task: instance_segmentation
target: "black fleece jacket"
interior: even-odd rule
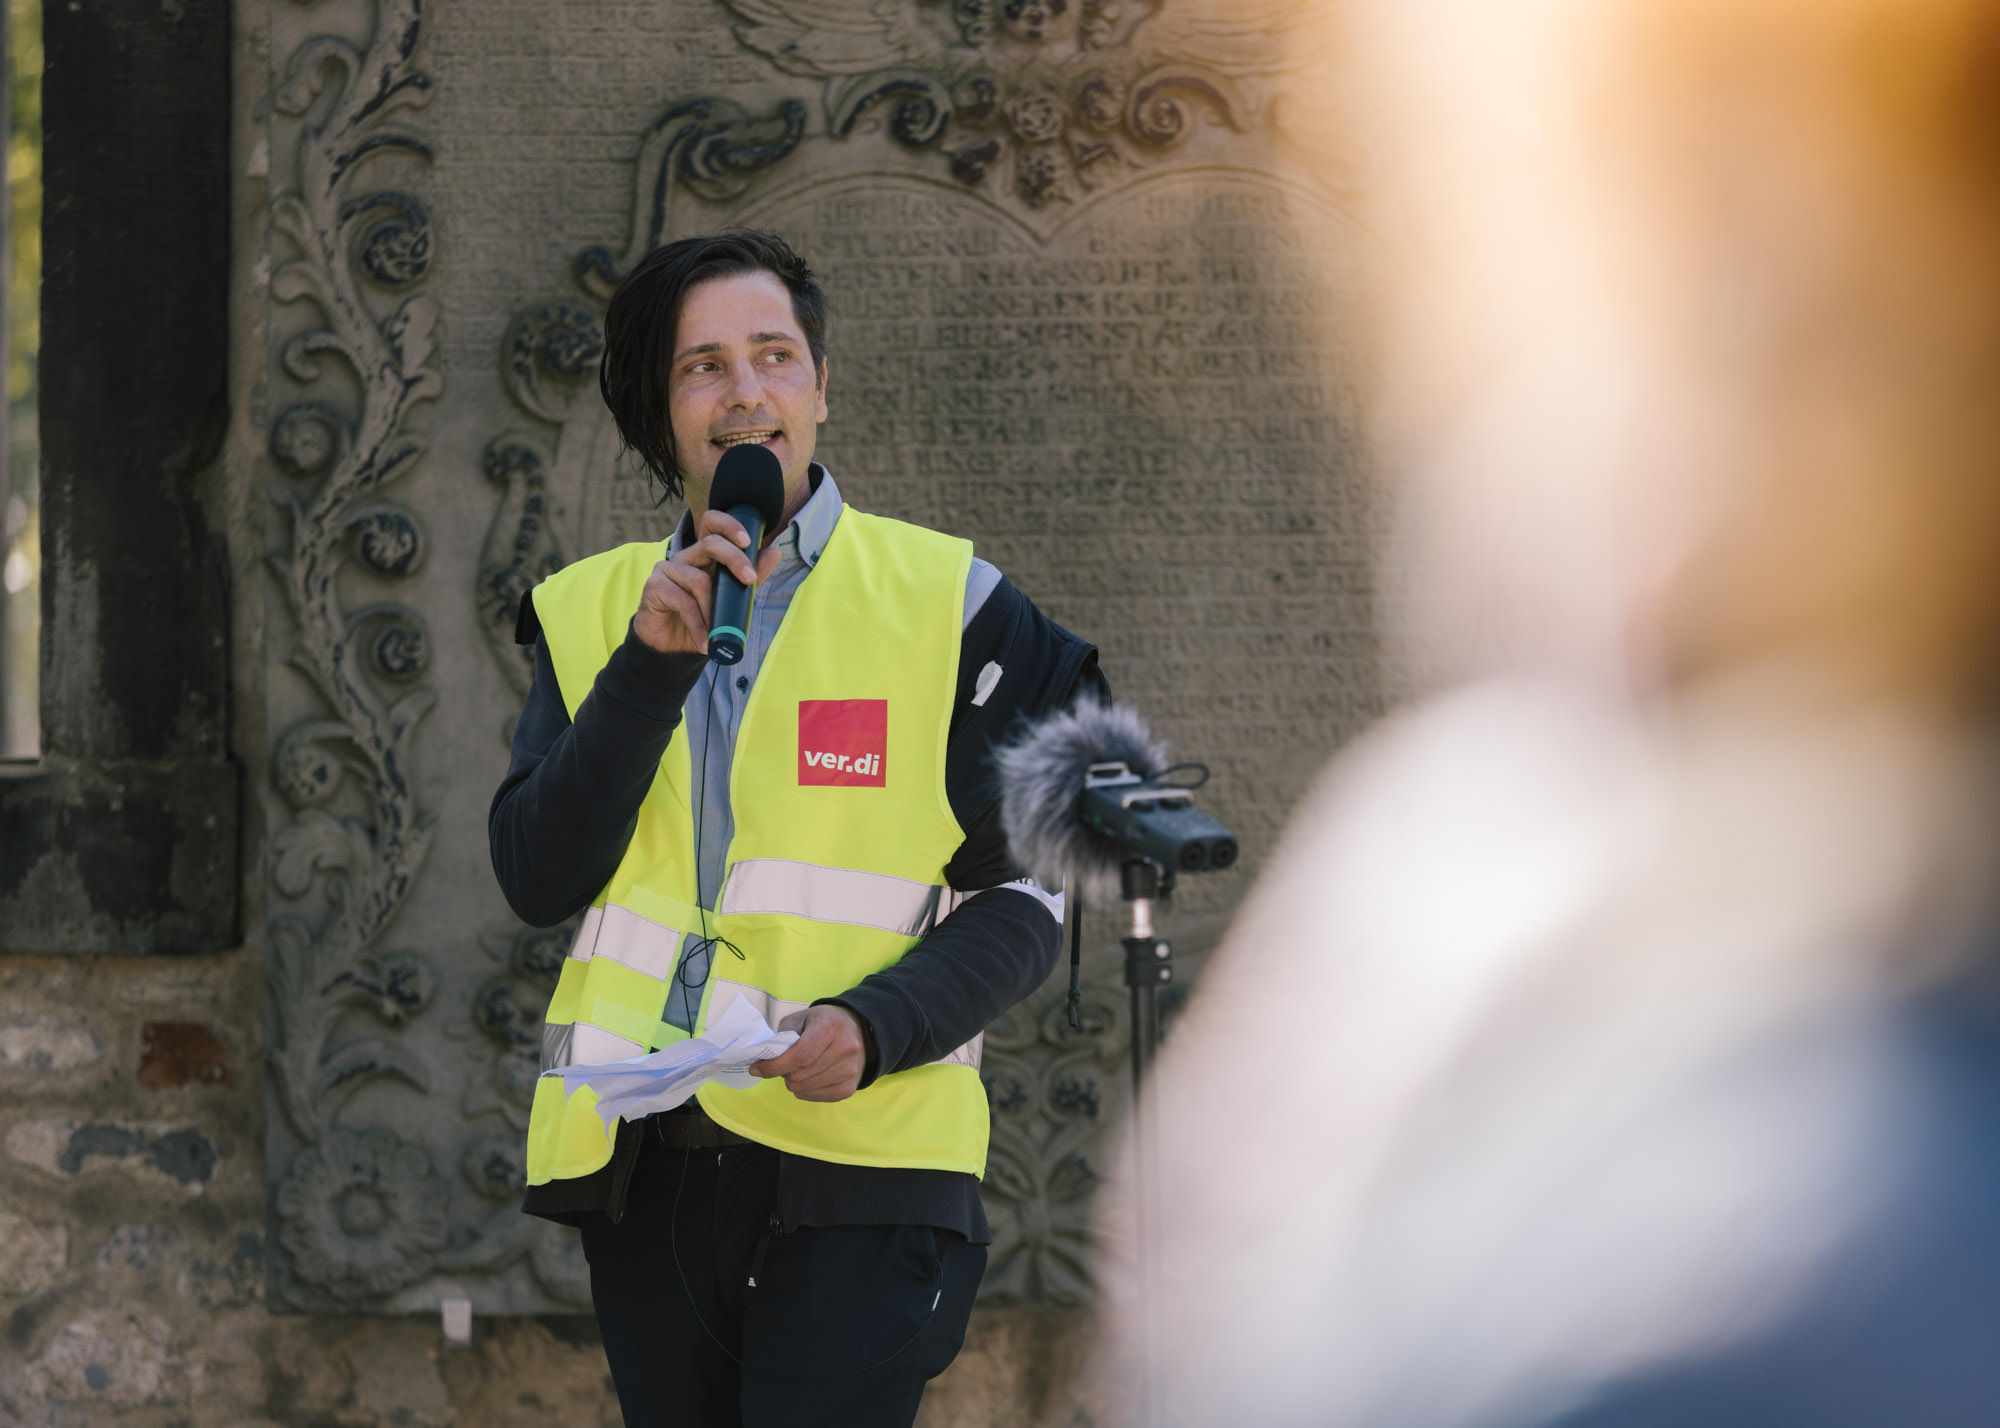
[[[1007,856],[992,751],[1024,722],[1066,706],[1078,696],[1109,697],[1093,647],[1056,625],[1003,577],[965,629],[946,755],[946,795],[966,838],[944,871],[952,888],[964,892],[997,889],[964,904],[901,960],[831,1000],[858,1014],[872,1047],[863,1082],[944,1057],[1045,981],[1059,957],[1060,928],[1035,898],[1000,886],[1023,876]],[[702,656],[660,655],[630,636],[613,653],[571,723],[529,597],[516,634],[536,646],[536,678],[514,733],[510,766],[490,807],[489,832],[494,869],[511,907],[530,925],[553,926],[587,908],[624,853],[642,801],[706,661]],[[780,1160],[780,1215],[787,1230],[803,1225],[903,1223],[951,1229],[978,1243],[989,1239],[974,1177],[950,1172],[845,1166],[772,1151]],[[613,1162],[595,1175],[530,1187],[523,1210],[569,1224],[592,1212],[622,1218],[624,1188],[641,1139],[637,1127],[621,1125]],[[974,704],[975,682],[989,662],[1002,671],[983,703]]]

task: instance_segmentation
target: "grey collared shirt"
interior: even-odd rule
[[[743,657],[735,666],[708,665],[683,707],[683,728],[689,741],[699,900],[703,907],[713,907],[720,891],[733,824],[729,795],[729,775],[741,718],[765,658],[798,589],[813,571],[845,508],[836,484],[823,466],[813,464],[814,489],[801,510],[774,542],[780,553],[777,566],[755,591]],[[690,933],[683,945],[680,967],[669,993],[664,1020],[691,1031],[715,950],[701,934]],[[1000,581],[1000,574],[992,565],[975,557],[967,580],[963,620],[968,624]],[[691,517],[684,515],[668,545],[670,555],[692,535]]]

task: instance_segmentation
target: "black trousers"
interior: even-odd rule
[[[596,1313],[626,1428],[687,1428],[742,1424],[745,1428],[906,1427],[913,1422],[926,1382],[948,1366],[959,1350],[987,1252],[949,1231],[919,1226],[802,1227],[784,1234],[776,1213],[778,1155],[755,1144],[703,1150],[668,1149],[650,1136],[636,1163],[622,1222],[593,1216],[582,1231]]]

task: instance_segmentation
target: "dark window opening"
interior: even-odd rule
[[[40,752],[39,686],[40,568],[38,381],[41,268],[41,98],[43,61],[40,0],[8,0],[0,81],[7,88],[0,115],[5,124],[8,201],[0,217],[0,258],[7,276],[0,288],[0,342],[4,342],[5,400],[0,406],[0,759],[34,759]]]

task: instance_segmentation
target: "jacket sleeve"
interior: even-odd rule
[[[862,1085],[881,1074],[907,1069],[946,1057],[1048,979],[1060,956],[1063,900],[1030,884],[1009,857],[999,822],[1000,790],[992,753],[1026,722],[1066,706],[1077,697],[1109,698],[1093,647],[1055,624],[1004,579],[968,625],[962,644],[958,694],[948,737],[945,772],[948,797],[966,837],[945,871],[952,888],[972,894],[901,960],[831,1000],[862,1017],[874,1049]]]
[[[535,678],[513,736],[509,767],[489,810],[489,842],[495,874],[511,908],[532,926],[554,926],[588,906],[616,869],[631,836],[639,810],[681,716],[682,705],[707,664],[704,655],[662,655],[627,633],[570,721],[544,638],[535,629]],[[524,611],[524,634],[533,627]]]

